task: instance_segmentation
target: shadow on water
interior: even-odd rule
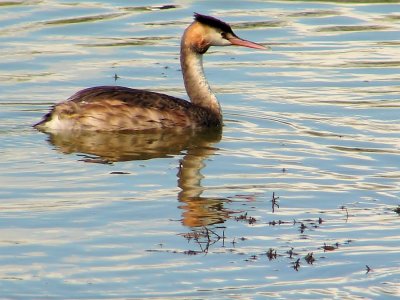
[[[206,165],[205,160],[214,155],[217,149],[213,146],[221,140],[222,129],[208,129],[203,131],[183,130],[171,130],[128,133],[92,132],[82,132],[78,134],[74,132],[64,132],[48,133],[48,141],[60,152],[66,154],[79,153],[82,161],[90,163],[100,163],[111,164],[115,162],[123,162],[137,160],[147,160],[157,158],[166,158],[186,152],[180,162],[178,176],[178,187],[182,190],[177,194],[177,199],[181,203],[179,207],[183,210],[182,224],[189,227],[200,227],[224,222],[229,216],[223,205],[229,199],[204,197],[201,196],[204,189],[201,185],[202,176],[201,171]]]

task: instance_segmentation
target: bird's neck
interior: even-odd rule
[[[221,107],[215,95],[212,91],[205,76],[202,61],[202,54],[198,52],[192,47],[186,43],[184,34],[181,45],[181,53],[180,57],[181,61],[181,65],[185,87],[188,95],[192,103],[205,108],[216,115],[217,117],[222,119]]]

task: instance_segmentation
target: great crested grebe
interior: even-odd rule
[[[203,71],[202,56],[211,46],[224,46],[235,45],[258,49],[268,49],[263,46],[240,38],[234,34],[230,26],[226,23],[212,17],[194,13],[194,21],[185,31],[181,40],[180,62],[186,90],[191,102],[164,94],[118,86],[100,86],[88,88],[79,91],[64,102],[57,104],[34,127],[45,132],[72,130],[73,131],[130,131],[171,128],[193,128],[216,127],[222,126],[222,115],[220,105],[209,85]]]

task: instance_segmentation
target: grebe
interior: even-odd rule
[[[64,102],[55,105],[50,112],[46,114],[40,122],[33,126],[38,129],[47,132],[68,130],[73,131],[130,131],[171,128],[191,128],[222,127],[222,115],[220,105],[209,85],[203,71],[202,56],[211,46],[224,46],[235,45],[258,49],[268,49],[263,46],[240,38],[234,33],[228,24],[215,18],[195,13],[193,22],[185,31],[181,40],[180,61],[185,87],[191,102],[164,94],[118,86],[100,86],[88,88],[79,91]]]

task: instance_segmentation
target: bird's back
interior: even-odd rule
[[[193,104],[185,100],[170,96],[164,94],[118,86],[101,86],[84,89],[78,92],[62,103],[55,105],[51,111],[46,115],[42,121],[34,126],[42,131],[61,130],[121,131],[127,131],[157,129],[180,127],[203,127],[220,126],[221,120],[206,109]]]

